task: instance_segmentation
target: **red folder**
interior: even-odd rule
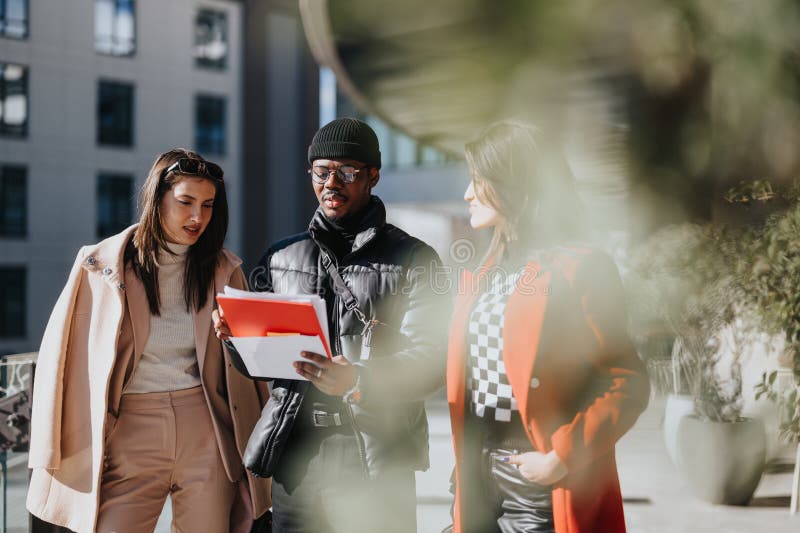
[[[295,302],[233,297],[218,295],[217,301],[234,337],[264,337],[270,334],[291,334],[314,335],[320,338],[326,351],[326,355],[331,359],[331,354],[328,344],[314,308],[310,302]]]

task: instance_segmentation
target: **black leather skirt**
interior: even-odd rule
[[[466,446],[468,460],[462,476],[462,515],[464,531],[471,533],[519,533],[523,532],[538,533],[554,533],[552,502],[552,488],[534,483],[523,477],[516,466],[499,460],[503,457],[534,451],[523,431],[513,424],[522,424],[518,419],[498,428],[496,423],[488,423],[473,416],[467,416],[467,438],[471,437]]]
[[[490,503],[494,502],[497,530],[503,533],[519,532],[554,533],[551,487],[539,485],[524,478],[516,466],[500,460],[499,458],[531,451],[530,445],[517,447],[490,444],[482,449],[482,463],[484,470],[482,478],[484,493]]]

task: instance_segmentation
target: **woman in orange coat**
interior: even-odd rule
[[[648,402],[649,386],[646,371],[626,334],[623,291],[615,266],[606,254],[566,244],[576,238],[578,201],[570,175],[556,151],[543,148],[537,129],[519,122],[507,121],[491,125],[477,140],[465,146],[472,179],[464,197],[469,204],[471,226],[475,229],[493,227],[494,235],[486,258],[477,273],[468,273],[461,279],[449,336],[447,386],[456,459],[454,521],[454,533],[502,531],[506,532],[605,533],[624,532],[625,524],[614,450],[615,443],[634,423]]]

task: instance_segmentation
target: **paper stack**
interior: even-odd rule
[[[302,350],[325,354],[330,358],[328,322],[325,301],[317,295],[279,295],[271,293],[243,291],[226,286],[223,293],[217,294],[217,302],[232,332],[231,341],[241,357],[250,375],[254,377],[305,380],[294,369],[293,362],[298,361],[310,362],[299,355]]]

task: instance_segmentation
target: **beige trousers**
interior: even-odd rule
[[[100,493],[100,506],[96,531],[100,533],[133,533],[153,531],[168,495],[172,500],[172,532],[200,532],[223,533],[229,530],[231,511],[238,487],[229,480],[222,462],[205,397],[201,386],[182,391],[123,395],[119,417],[106,445],[106,456]]]

